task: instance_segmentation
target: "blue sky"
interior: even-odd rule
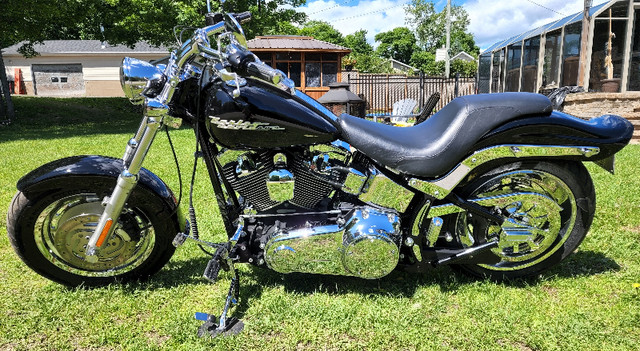
[[[469,28],[481,48],[486,48],[497,41],[520,33],[568,15],[581,11],[584,5],[584,0],[452,0],[453,4],[464,6],[470,16],[471,23]],[[345,35],[363,29],[368,31],[368,39],[370,43],[374,42],[373,37],[378,33],[390,30],[399,26],[406,26],[404,7],[410,0],[307,0],[307,5],[298,9],[307,13],[310,19],[323,20],[329,22]],[[446,0],[435,0],[437,10],[443,9],[446,5]],[[593,0],[594,5],[604,2],[604,0]]]

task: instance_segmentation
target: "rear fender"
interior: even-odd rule
[[[583,146],[599,148],[599,153],[588,157],[582,156],[566,156],[561,158],[579,161],[602,161],[608,159],[627,145],[633,134],[633,126],[629,121],[622,117],[614,115],[604,115],[587,121],[555,110],[550,116],[538,116],[523,118],[509,122],[493,130],[482,138],[472,149],[478,150],[497,145],[511,144],[530,145]]]
[[[75,156],[56,160],[41,166],[22,177],[17,184],[17,188],[28,197],[37,197],[46,192],[54,191],[65,188],[72,182],[78,182],[95,177],[112,179],[114,187],[118,176],[124,169],[122,160],[109,157],[91,155],[89,156]],[[184,230],[185,219],[178,206],[177,200],[170,189],[158,176],[143,167],[138,174],[139,179],[136,186],[151,192],[163,200],[177,220],[181,230]]]
[[[606,115],[586,121],[560,112],[554,111],[551,115],[526,117],[509,122],[489,132],[474,145],[467,157],[446,175],[437,179],[409,178],[409,185],[415,189],[437,199],[443,199],[475,169],[485,169],[514,160],[535,159],[577,161],[591,161],[613,173],[613,156],[627,145],[633,135],[633,125],[627,120],[619,116]]]

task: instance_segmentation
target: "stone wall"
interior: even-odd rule
[[[636,143],[640,143],[640,92],[628,92],[624,93],[585,93],[569,94],[566,98],[564,104],[564,112],[578,117],[587,118],[595,117],[606,114],[612,114],[619,115],[626,118],[631,121],[635,128],[634,134],[632,142]]]

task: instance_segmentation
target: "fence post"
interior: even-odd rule
[[[454,97],[458,97],[459,93],[459,82],[460,74],[461,73],[457,72],[455,78],[454,95]]]
[[[419,77],[419,105],[421,109],[424,105],[424,74],[421,70]]]
[[[386,94],[385,103],[385,107],[386,113],[389,109],[390,93],[389,78],[389,74],[387,74],[386,77]]]

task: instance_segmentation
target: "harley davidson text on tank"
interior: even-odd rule
[[[6,224],[10,240],[19,257],[40,275],[68,286],[93,286],[147,277],[158,271],[187,238],[209,248],[212,257],[203,275],[215,283],[220,269],[232,272],[231,287],[221,316],[197,314],[204,322],[199,334],[216,334],[241,330],[242,323],[227,313],[239,297],[236,264],[247,263],[282,273],[296,272],[351,276],[366,279],[380,279],[396,269],[418,272],[445,264],[456,264],[462,271],[481,277],[508,279],[535,275],[563,260],[576,249],[589,229],[596,208],[594,186],[582,162],[591,161],[613,172],[613,157],[632,137],[633,126],[620,116],[606,115],[586,121],[552,110],[549,99],[538,94],[508,93],[458,97],[423,123],[405,128],[386,125],[347,115],[336,116],[296,88],[283,73],[263,63],[248,50],[240,23],[250,19],[250,13],[208,13],[205,27],[198,30],[172,54],[166,64],[154,64],[126,57],[121,66],[121,85],[133,104],[143,104],[145,113],[139,128],[128,144],[122,160],[100,156],[80,156],[61,159],[42,166],[19,179]],[[211,243],[200,237],[194,207],[184,217],[171,189],[141,163],[161,127],[179,127],[182,122],[193,127],[199,145],[196,155],[206,166],[229,240],[225,243]]]

